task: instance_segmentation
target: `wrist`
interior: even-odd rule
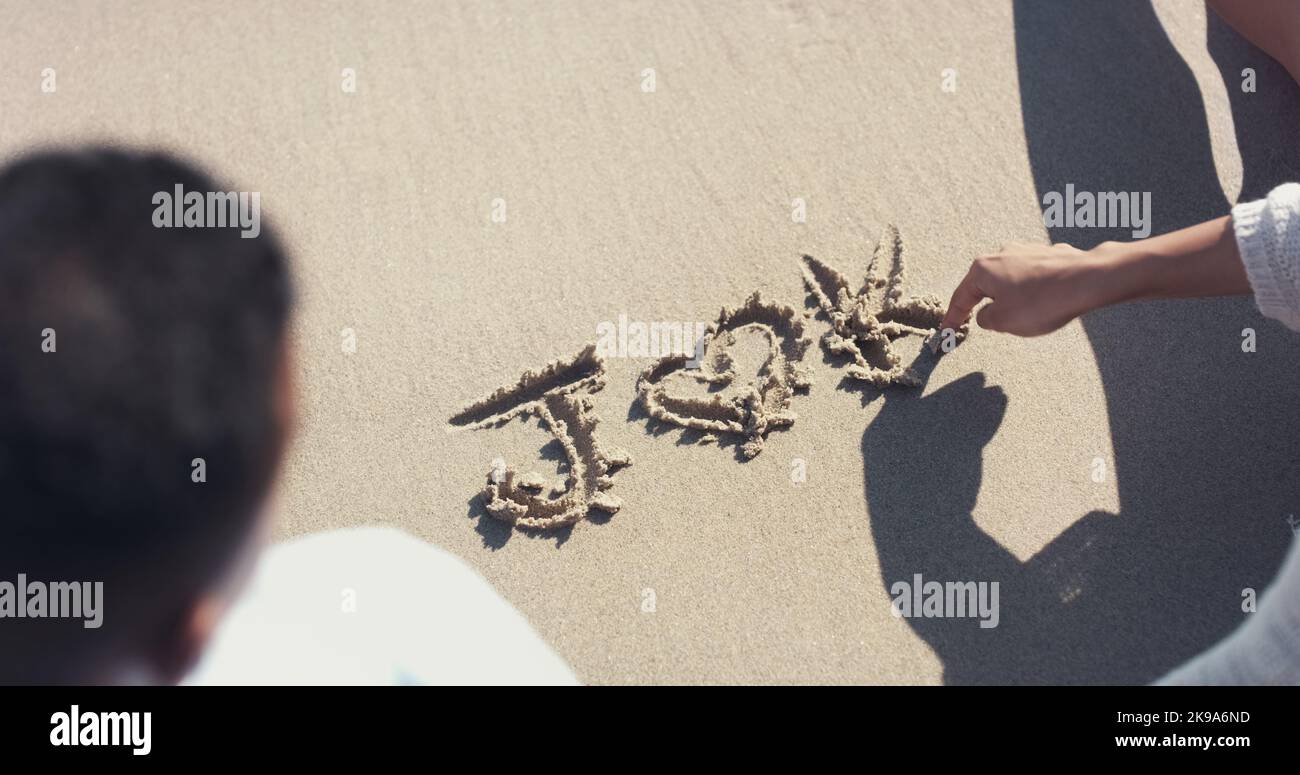
[[[1089,302],[1089,308],[1099,308],[1145,296],[1151,273],[1147,252],[1143,246],[1145,241],[1140,240],[1135,242],[1104,242],[1086,252],[1083,260],[1081,281]]]

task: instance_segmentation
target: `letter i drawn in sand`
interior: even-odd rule
[[[605,362],[596,353],[592,343],[571,359],[554,361],[538,371],[526,371],[514,385],[504,387],[462,409],[448,421],[451,425],[467,429],[480,429],[498,426],[514,418],[535,415],[563,447],[569,468],[566,490],[558,494],[546,492],[546,479],[536,471],[520,475],[511,466],[502,471],[490,471],[483,495],[489,515],[520,528],[547,530],[571,525],[585,517],[592,508],[612,514],[618,511],[622,502],[608,491],[612,485],[611,474],[632,462],[625,453],[604,450],[594,435],[599,420],[592,410],[590,395],[605,386]]]
[[[892,343],[905,336],[918,336],[933,342],[946,310],[942,301],[933,295],[903,297],[902,287],[904,280],[903,247],[898,230],[892,224],[887,226],[868,263],[866,280],[859,293],[851,294],[849,280],[834,268],[809,255],[802,256],[804,285],[830,320],[831,329],[823,338],[823,344],[830,352],[851,357],[854,363],[848,367],[848,376],[882,388],[892,385],[920,386],[924,380],[913,368],[904,366]],[[964,324],[954,335],[959,342],[969,330]],[[882,265],[888,261],[887,275]]]

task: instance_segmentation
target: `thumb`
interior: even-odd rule
[[[992,302],[979,309],[976,315],[976,320],[980,327],[993,331],[1004,332],[1006,324],[1004,305],[997,304],[996,302]]]

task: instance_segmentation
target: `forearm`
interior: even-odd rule
[[[1137,299],[1217,296],[1251,293],[1251,287],[1237,247],[1230,215],[1160,236],[1129,243],[1105,243],[1089,252],[1087,260],[1094,263],[1093,282],[1096,307]]]
[[[1137,299],[1217,296],[1253,293],[1260,312],[1300,332],[1300,184],[1288,183],[1273,189],[1265,199],[1235,205],[1232,214],[1164,235],[1129,243],[1108,242],[1084,252],[1066,244],[1048,245],[1006,244],[995,253],[977,257],[952,295],[941,328],[959,328],[986,298],[992,302],[981,306],[976,319],[981,327],[1023,336],[1037,336],[1055,331],[1075,318],[1097,308]]]
[[[1277,187],[1264,199],[1236,205],[1230,215],[1161,236],[1130,243],[1106,243],[1086,253],[1081,269],[1084,301],[1074,307],[1076,314],[1107,305],[1135,299],[1226,295],[1252,293],[1261,312],[1300,332],[1300,185],[1292,183]]]

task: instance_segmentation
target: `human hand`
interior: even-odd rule
[[[992,301],[980,309],[976,316],[977,324],[986,329],[1023,336],[1038,336],[1057,330],[1076,317],[1108,302],[1107,287],[1119,282],[1118,278],[1107,278],[1109,242],[1091,251],[1083,251],[1066,244],[1047,245],[1011,244],[1003,246],[998,252],[977,258],[953,294],[940,329],[958,329],[970,316],[975,307],[986,298]]]

